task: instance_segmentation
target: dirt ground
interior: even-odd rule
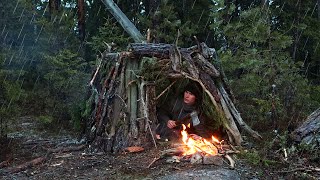
[[[1,146],[0,179],[288,179],[281,174],[277,174],[270,170],[251,166],[243,159],[233,156],[236,162],[235,169],[231,170],[226,160],[221,166],[211,165],[196,165],[189,162],[169,163],[164,158],[156,161],[150,166],[151,162],[159,156],[160,152],[168,147],[169,143],[160,143],[158,149],[151,149],[136,153],[105,154],[101,152],[93,153],[88,153],[88,146],[81,142],[71,133],[61,129],[59,132],[51,133],[39,127],[39,125],[32,117],[22,117],[12,124],[7,140],[2,139]]]

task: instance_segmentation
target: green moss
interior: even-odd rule
[[[277,161],[265,158],[264,156],[259,153],[261,152],[254,150],[250,150],[252,151],[241,151],[241,154],[240,152],[239,156],[244,159],[248,162],[253,165],[259,165],[269,167],[269,166],[273,166],[279,163]]]

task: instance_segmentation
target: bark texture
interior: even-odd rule
[[[320,143],[320,108],[319,108],[310,115],[309,115],[304,123],[300,126],[291,134],[293,139],[298,143],[309,145],[313,148],[318,147],[319,147]]]

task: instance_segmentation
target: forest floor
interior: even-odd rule
[[[286,166],[282,164],[282,167],[268,167],[257,164],[253,165],[247,157],[243,159],[243,156],[233,156],[236,164],[234,169],[230,169],[227,160],[221,166],[211,165],[196,165],[189,162],[169,163],[164,159],[160,159],[152,163],[155,158],[159,157],[160,151],[168,148],[168,143],[160,143],[158,149],[153,148],[136,153],[122,153],[116,154],[94,153],[88,153],[86,145],[78,141],[74,133],[62,129],[58,132],[50,132],[47,127],[44,128],[41,124],[30,117],[22,117],[9,125],[10,132],[7,139],[1,139],[0,155],[0,179],[131,179],[160,179],[164,180],[179,179],[254,179],[294,179],[301,176],[292,175],[298,173],[304,173],[299,171],[285,171]],[[307,179],[318,179],[320,174],[316,172],[305,178]],[[55,126],[50,129],[57,129]]]

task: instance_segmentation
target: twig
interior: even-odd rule
[[[297,168],[289,170],[279,171],[275,171],[278,173],[289,173],[299,171],[305,171],[309,172],[313,171],[320,172],[320,168],[310,167],[305,167],[301,168]]]
[[[223,156],[227,159],[228,159],[228,160],[230,163],[230,168],[233,169],[235,168],[235,161],[227,154]]]
[[[92,79],[89,84],[91,86],[92,86],[95,79],[97,75],[102,63],[102,59],[101,58],[98,66]]]
[[[62,153],[74,151],[79,151],[85,148],[87,145],[84,144],[82,145],[70,147],[67,147],[63,148],[65,147],[61,147],[54,149],[47,149],[48,153],[58,153],[58,152]]]
[[[173,82],[164,90],[155,98],[156,101],[167,91],[172,87],[170,86],[173,86],[176,82],[178,80],[176,80]]]
[[[152,165],[157,161],[162,158],[160,157],[155,157],[152,161],[147,167],[148,168],[152,167],[150,166]]]
[[[123,98],[118,94],[114,94],[115,96],[119,98],[122,102],[124,105],[126,109],[127,107],[127,105]]]
[[[35,159],[34,159],[30,161],[26,162],[15,167],[10,170],[11,173],[16,173],[24,170],[30,167],[36,166],[37,165],[45,161],[47,159],[44,157],[40,157]]]

